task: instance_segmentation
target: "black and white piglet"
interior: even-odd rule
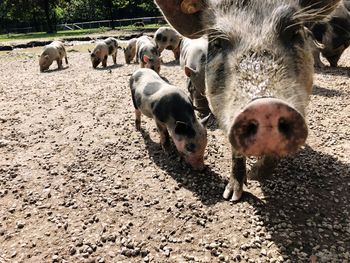
[[[156,72],[150,69],[144,68],[136,71],[130,78],[130,85],[132,98],[135,109],[136,122],[136,128],[140,130],[141,120],[141,113],[155,120],[160,136],[160,142],[164,150],[169,144],[171,137],[180,155],[184,157],[185,161],[191,165],[195,169],[202,170],[204,167],[204,153],[207,143],[207,132],[203,125],[196,117],[191,100],[185,92],[163,80]]]

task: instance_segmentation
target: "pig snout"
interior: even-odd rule
[[[177,139],[173,137],[173,140],[177,149],[179,153],[187,164],[188,164],[195,170],[200,170],[198,171],[204,170],[205,166],[204,161],[204,151],[207,144],[206,137],[200,144],[188,143],[187,143],[183,140],[177,140]]]
[[[294,153],[305,143],[308,133],[307,127],[304,118],[300,113],[284,102],[280,100],[272,98],[260,98],[249,103],[235,119],[229,135],[230,142],[238,152],[246,156],[261,156],[265,155],[284,156]]]
[[[195,156],[184,156],[185,162],[189,164],[195,170],[201,171],[204,170],[205,166],[204,162],[204,158],[200,156],[201,157]]]

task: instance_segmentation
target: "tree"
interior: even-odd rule
[[[114,24],[114,19],[113,4],[113,0],[104,0],[104,4],[106,9],[109,16],[109,18],[111,21],[111,28],[114,29],[115,29]]]
[[[6,31],[11,30],[10,25],[12,28],[25,27],[34,27],[37,31],[45,29],[45,31],[51,33],[56,31],[56,23],[70,22],[91,21],[95,20],[108,19],[112,20],[111,28],[114,28],[114,22],[116,18],[129,18],[159,15],[159,12],[152,0],[0,0],[0,31],[6,28]]]

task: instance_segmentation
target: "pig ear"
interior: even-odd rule
[[[192,38],[197,38],[203,35],[203,30],[204,28],[201,22],[201,17],[202,13],[205,8],[205,0],[155,0],[156,4],[158,5],[167,21],[181,34],[187,37]]]
[[[309,13],[311,14],[312,12],[313,19],[323,19],[328,15],[334,11],[337,7],[341,0],[316,0],[318,1],[312,0],[299,0],[299,5],[303,8]]]
[[[182,122],[176,122],[175,133],[176,134],[180,134],[178,135],[185,134],[187,129],[188,129],[187,124]]]
[[[185,69],[185,73],[187,77],[191,77],[191,76],[194,72],[195,71],[191,68],[187,66],[186,65],[184,71]]]
[[[150,60],[149,56],[145,55],[143,57],[144,62],[148,63]]]
[[[205,127],[207,127],[207,125],[209,121],[212,117],[213,116],[212,113],[209,113],[208,115],[200,120],[201,124]]]
[[[179,121],[177,121],[176,124],[175,130],[175,134],[180,135],[188,136],[189,137],[193,137],[195,136],[195,132],[193,128],[191,126],[186,123]]]

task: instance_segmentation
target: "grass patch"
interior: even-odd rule
[[[23,40],[46,39],[50,39],[64,37],[69,37],[86,35],[93,34],[103,33],[107,32],[111,30],[111,28],[101,27],[102,28],[87,29],[71,30],[57,31],[59,32],[49,34],[44,32],[25,33],[21,33],[17,34],[16,33],[2,34],[0,36],[0,42],[5,42],[19,40]],[[129,26],[123,26],[117,27],[114,29],[119,30],[141,30],[145,28],[155,28],[161,26],[157,24],[149,24],[151,25],[147,25],[144,27],[136,27],[131,25]]]
[[[0,35],[0,42],[4,42],[14,40],[24,40],[37,39],[54,38],[63,37],[76,36],[85,35],[93,33],[102,33],[107,31],[109,29],[103,28],[99,28],[97,29],[91,29],[71,30],[59,31],[55,33],[36,32],[32,33],[24,33],[16,34],[12,33],[8,34],[4,34]]]

